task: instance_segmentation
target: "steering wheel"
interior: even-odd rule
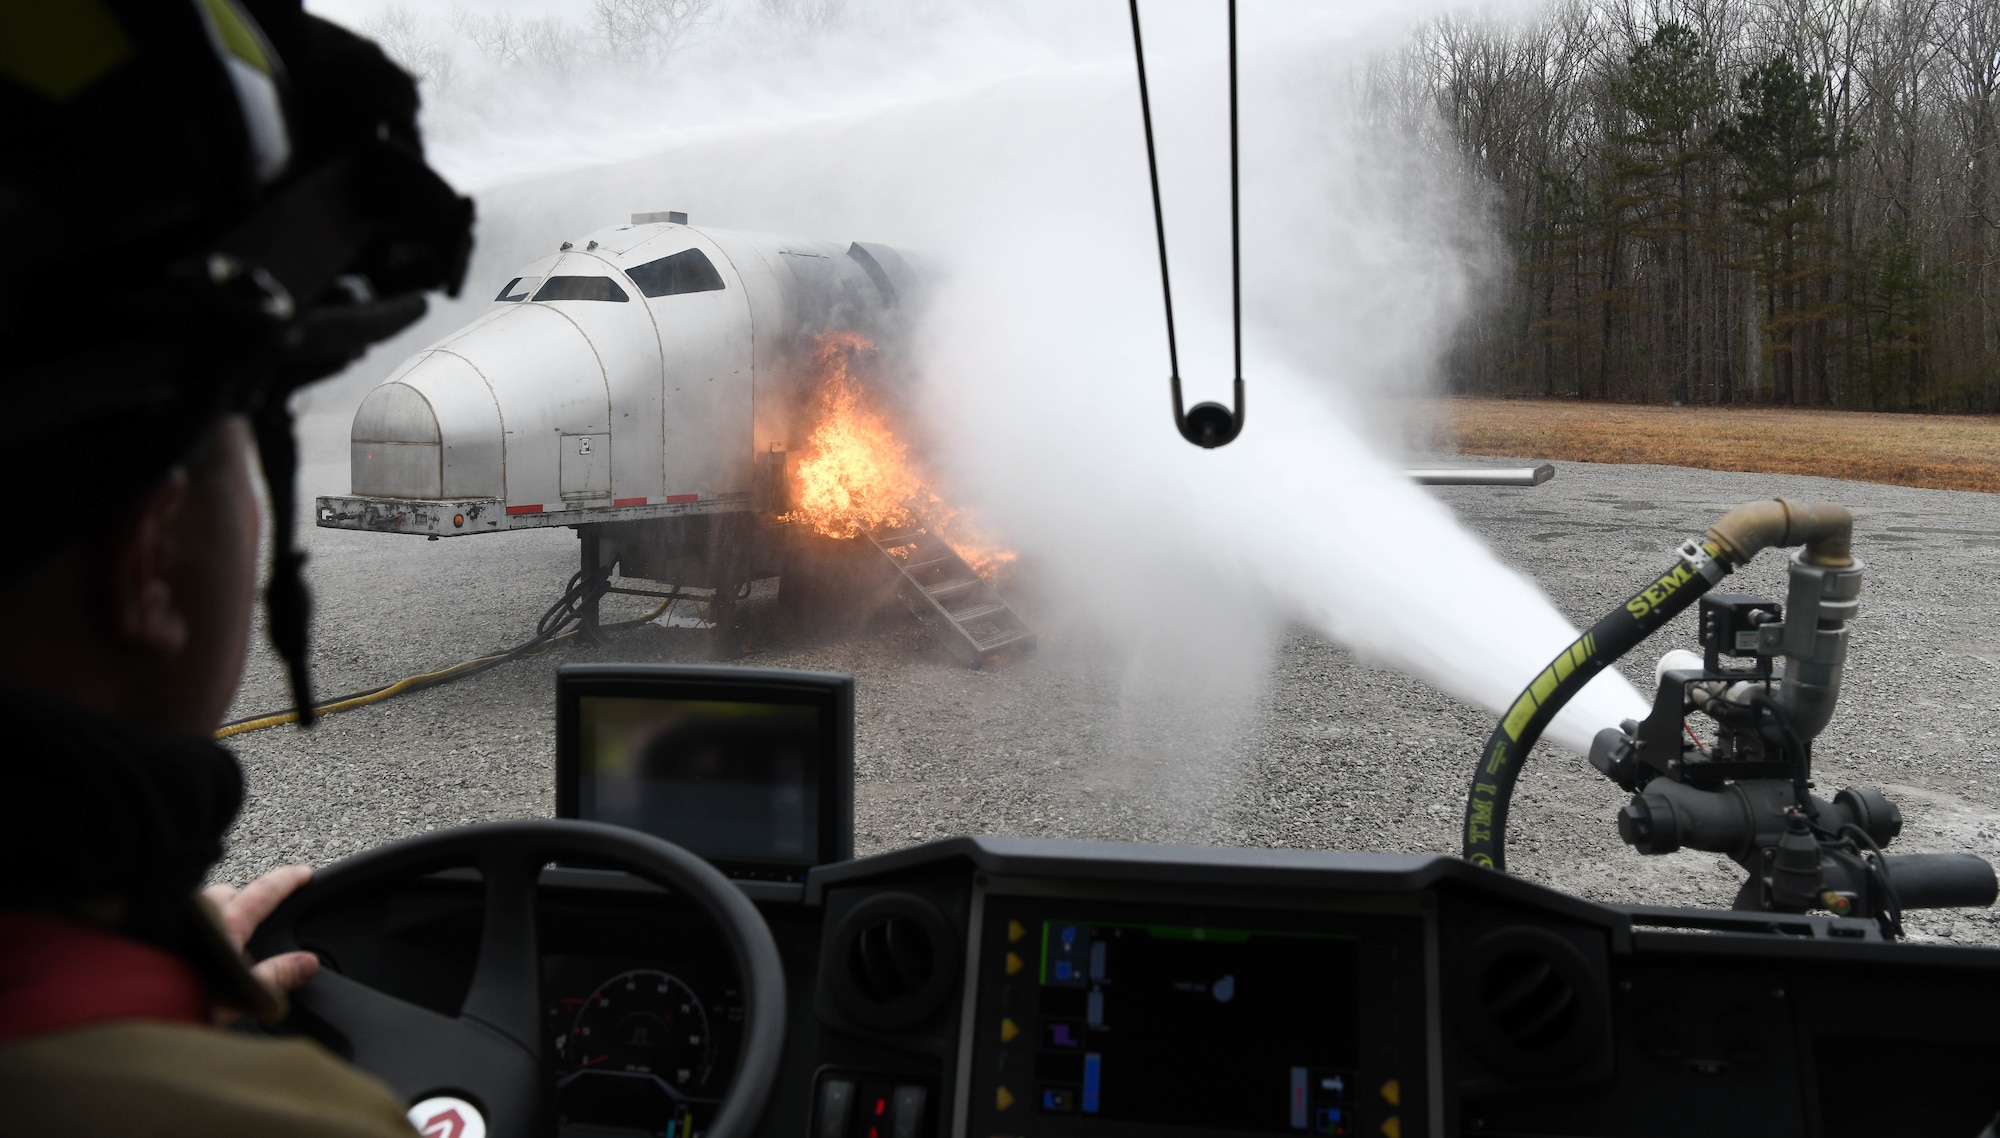
[[[699,857],[667,841],[629,829],[575,820],[524,820],[487,823],[416,836],[356,854],[323,869],[265,920],[250,944],[256,957],[298,949],[297,926],[309,914],[396,881],[443,869],[473,867],[484,879],[484,918],[475,969],[460,1012],[455,1018],[424,1009],[325,968],[292,995],[293,1008],[323,1022],[346,1039],[354,1064],[382,1080],[407,1103],[444,1096],[468,1100],[483,1114],[484,1130],[494,1138],[540,1138],[554,1131],[553,1098],[540,1051],[540,974],[533,896],[540,872],[550,861],[565,858],[623,869],[694,901],[721,929],[742,980],[745,1028],[735,1077],[704,1138],[747,1138],[769,1097],[782,1057],[786,1005],[783,967],[774,941],[759,911],[729,879]]]

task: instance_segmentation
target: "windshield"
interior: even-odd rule
[[[1508,165],[1473,138],[1478,82],[1435,62],[1456,16],[1442,5],[1246,6],[1241,99],[1244,434],[1215,452],[1183,443],[1168,416],[1168,358],[1129,28],[1123,5],[693,4],[631,27],[500,4],[310,4],[374,36],[423,83],[428,155],[479,207],[470,280],[484,283],[300,399],[302,542],[315,601],[313,665],[321,698],[366,691],[523,645],[590,557],[610,571],[598,636],[560,639],[466,679],[342,710],[308,733],[281,726],[230,737],[252,786],[224,877],[291,860],[322,863],[407,833],[554,811],[553,669],[569,661],[715,661],[850,673],[856,678],[856,853],[969,834],[1457,855],[1474,764],[1502,712],[1565,644],[1672,563],[1673,551],[1736,502],[1779,496],[1850,506],[1869,577],[1837,714],[1814,752],[1825,787],[1893,784],[1907,823],[1899,850],[2000,852],[2000,796],[1987,757],[2000,706],[1999,497],[1784,473],[1742,460],[1769,437],[1663,462],[1646,440],[1703,437],[1708,420],[1605,420],[1561,456],[1485,432],[1546,427],[1545,394],[1587,410],[1627,397],[1669,413],[1684,360],[1690,401],[1774,395],[1788,374],[1805,404],[1815,367],[1853,377],[1837,405],[1867,410],[1864,373],[1810,345],[1908,335],[1917,315],[1821,325],[1794,344],[1758,275],[1719,255],[1688,271],[1697,291],[1619,274],[1704,256],[1671,205],[1611,216],[1574,181],[1613,162],[1558,149],[1556,127],[1522,125],[1550,166]],[[1660,653],[1698,646],[1690,613],[1598,679],[1556,719],[1514,796],[1511,872],[1593,899],[1728,907],[1744,873],[1717,855],[1639,856],[1618,838],[1623,793],[1584,761],[1596,731],[1648,713]],[[1189,402],[1230,399],[1229,109],[1218,5],[1146,5],[1147,46],[1181,371]],[[356,411],[387,380],[406,384],[429,498],[351,509],[385,528],[341,528],[316,500],[354,498]],[[1554,457],[1555,479],[1526,488],[1419,487],[1410,466],[1516,466]],[[230,717],[287,707],[281,668],[260,646]],[[1832,237],[1795,254],[1803,306],[1833,303]],[[1984,918],[1940,910],[1907,918],[1918,936],[2000,941]],[[1668,124],[1628,193],[1677,194]],[[1726,588],[1784,599],[1784,558],[1767,553]],[[1568,200],[1516,228],[1514,187]],[[1701,208],[1753,228],[1741,193],[1718,191]],[[1921,352],[1870,363],[1885,394]],[[487,300],[571,302],[482,316]],[[1634,44],[1578,49],[1627,61]],[[1917,314],[1915,293],[1879,301]]]
[[[503,286],[495,297],[495,302],[517,303],[527,300],[533,293],[542,278],[530,276],[517,276],[512,278]]]
[[[699,249],[690,249],[630,268],[627,273],[647,297],[656,297],[686,293],[718,290],[726,287],[720,275],[706,256]]]
[[[608,277],[592,276],[560,275],[549,277],[535,293],[533,299],[539,302],[567,300],[625,302],[629,301],[629,296],[619,284]]]

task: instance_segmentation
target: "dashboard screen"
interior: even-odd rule
[[[571,664],[557,669],[557,815],[637,829],[683,846],[734,878],[802,883],[809,868],[852,858],[853,680],[846,675],[730,666]]]
[[[1040,926],[1037,1005],[1040,1033],[1034,1067],[1038,1108],[1152,1123],[1224,1127],[1246,1123],[1268,1131],[1300,1128],[1315,1105],[1343,1106],[1356,1061],[1357,948],[1353,937],[1226,928],[1054,919]],[[1231,1085],[1242,1093],[1236,1102],[1188,1098],[1184,1089],[1203,1081]],[[1309,1034],[1286,1030],[1301,1019],[1319,1026]],[[1239,1111],[1244,1102],[1261,1104],[1247,1119]]]
[[[820,710],[814,706],[740,701],[585,696],[579,699],[577,817],[629,827],[667,838],[714,861],[734,865],[809,866],[817,863],[820,843],[817,781],[824,749]]]
[[[1393,1114],[1399,1129],[1412,1126],[1421,1107],[1405,1098],[1422,1080],[1420,1050],[1400,1030],[1363,1034],[1360,1024],[1398,1024],[1390,1005],[1410,1003],[1407,1026],[1421,1033],[1421,972],[1407,968],[1421,960],[1418,921],[1346,916],[1302,920],[1298,913],[1091,903],[999,897],[990,900],[980,967],[982,981],[971,1095],[973,1133],[1114,1135],[1182,1128],[1205,1133],[1371,1135]]]

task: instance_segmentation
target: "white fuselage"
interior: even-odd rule
[[[910,276],[894,250],[650,222],[603,229],[523,268],[479,319],[411,357],[363,401],[352,426],[352,494],[319,499],[320,525],[446,536],[511,528],[752,509],[759,457],[800,446],[811,337],[834,328],[879,336]]]

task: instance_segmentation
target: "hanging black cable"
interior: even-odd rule
[[[1241,298],[1237,61],[1235,0],[1228,0],[1229,110],[1234,393],[1233,408],[1207,401],[1185,411],[1179,369],[1163,212],[1141,32],[1138,0],[1129,0],[1159,257],[1170,361],[1172,399],[1176,425],[1183,437],[1196,445],[1210,449],[1228,444],[1240,434],[1244,420],[1245,399],[1242,365]]]
[[[1228,53],[1231,221],[1233,372],[1235,383],[1235,401],[1239,409],[1232,419],[1231,439],[1240,429],[1242,394],[1242,319],[1240,241],[1238,94],[1236,24],[1236,0],[1228,0]]]

